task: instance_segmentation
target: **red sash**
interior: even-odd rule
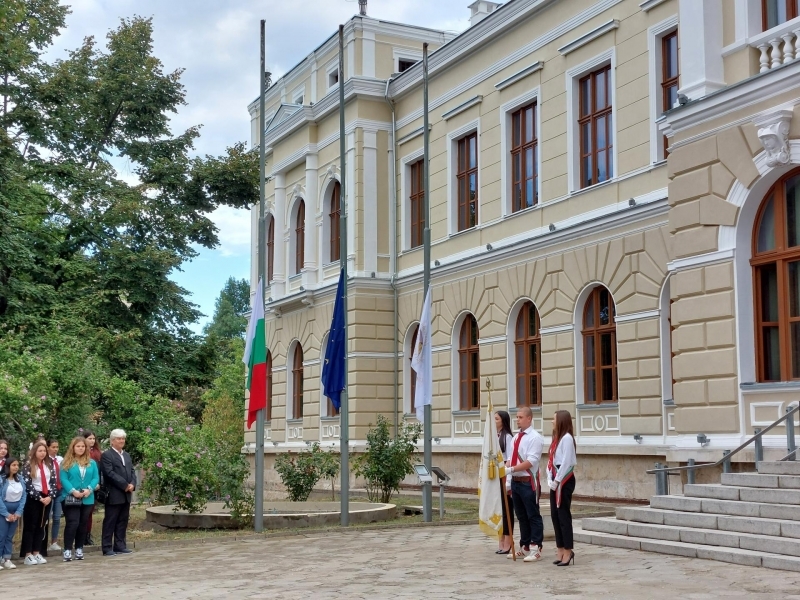
[[[537,504],[539,503],[540,493],[541,495],[540,486],[539,473],[537,469],[536,475],[529,469],[525,470],[528,472],[531,478],[531,485]],[[525,434],[525,431],[520,431],[514,443],[514,454],[512,458],[511,465],[512,467],[519,463],[519,448],[522,438]]]
[[[39,463],[40,476],[42,488],[41,495],[44,497],[49,496],[49,491],[47,479],[45,476],[44,462]]]

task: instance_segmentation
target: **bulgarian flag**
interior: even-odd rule
[[[248,327],[244,356],[242,361],[248,366],[247,389],[249,393],[249,403],[247,421],[247,428],[251,427],[256,418],[258,411],[266,408],[266,384],[267,380],[266,365],[267,354],[262,279],[259,279],[258,285]]]

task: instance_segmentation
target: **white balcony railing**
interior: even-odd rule
[[[784,64],[792,62],[800,58],[800,18],[795,18],[779,26],[753,37],[749,41],[750,46],[760,50],[759,69],[761,73],[777,68]]]

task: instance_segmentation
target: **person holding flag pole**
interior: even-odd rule
[[[506,469],[503,455],[498,444],[496,428],[494,424],[494,415],[491,400],[491,382],[487,376],[486,383],[488,394],[487,413],[479,472],[478,490],[479,500],[479,527],[485,534],[499,539],[503,537],[503,519],[505,514],[507,520],[506,524],[507,530],[511,531],[511,526],[504,482],[506,475]],[[517,556],[514,547],[512,537],[510,557],[516,561]]]

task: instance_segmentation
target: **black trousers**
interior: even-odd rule
[[[49,505],[45,506],[38,500],[34,500],[28,496],[23,512],[23,526],[20,555],[20,558],[24,558],[27,554],[34,553],[40,553],[47,545],[46,533],[50,511]]]
[[[504,500],[502,508],[503,520],[503,535],[513,535],[514,519],[514,503],[511,494],[506,494],[505,482],[505,478],[500,480],[501,486],[502,494],[506,495],[507,502]],[[508,506],[508,510],[506,510],[506,503]],[[510,523],[510,529],[508,528]]]
[[[64,549],[67,550],[77,549],[83,549],[87,533],[87,524],[92,512],[93,505],[68,505],[64,502],[63,507],[63,514],[66,520],[66,524],[64,532]]]
[[[528,548],[532,545],[542,546],[544,529],[537,497],[529,481],[520,482],[512,479],[512,489],[513,505],[519,524],[520,539],[519,544],[521,548]]]
[[[562,486],[560,507],[556,507],[556,491],[550,490],[550,500],[551,518],[554,528],[557,548],[573,549],[573,527],[571,511],[571,502],[576,483],[574,475]]]
[[[130,502],[120,504],[106,504],[102,528],[102,551],[106,552],[126,549],[126,532],[129,520],[130,506]]]

